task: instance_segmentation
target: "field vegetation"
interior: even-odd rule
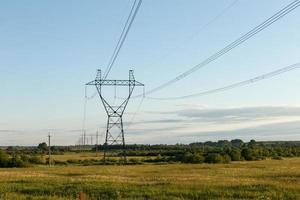
[[[48,168],[47,145],[43,142],[36,147],[11,147],[0,149],[0,199],[28,200],[43,199],[63,200],[70,199],[78,199],[80,193],[86,195],[86,199],[92,200],[97,199],[222,199],[227,200],[232,199],[300,199],[300,142],[257,142],[253,140],[248,143],[238,140],[227,141],[223,140],[216,142],[194,143],[187,145],[127,145],[127,163],[123,163],[119,158],[120,151],[118,146],[114,146],[109,150],[114,156],[104,163],[102,159],[103,146],[92,147],[83,149],[76,147],[51,147],[52,154],[51,167]]]
[[[57,200],[78,199],[79,192],[83,192],[87,195],[87,199],[225,199],[299,199],[300,195],[300,158],[286,158],[282,160],[241,161],[233,162],[229,164],[155,164],[133,165],[117,165],[79,166],[70,165],[66,166],[55,166],[51,167],[41,166],[37,166],[26,168],[4,168],[0,169],[0,199],[13,199],[17,200],[22,199],[50,199]]]

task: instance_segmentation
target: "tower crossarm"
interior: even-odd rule
[[[86,85],[93,85],[98,86],[96,85],[103,86],[143,86],[145,85],[135,80],[94,80],[92,81],[87,83]]]

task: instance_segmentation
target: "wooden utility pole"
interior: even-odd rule
[[[85,144],[85,134],[86,134],[84,130],[83,135],[83,147]]]
[[[51,136],[49,132],[48,137],[48,162],[50,168],[51,166]]]
[[[96,157],[98,157],[98,130],[96,133],[96,145],[95,149],[96,153]]]

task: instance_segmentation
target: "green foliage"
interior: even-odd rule
[[[7,167],[9,162],[9,157],[7,153],[6,155],[6,152],[1,149],[0,150],[0,167]]]
[[[8,167],[24,167],[28,166],[28,163],[27,162],[22,160],[20,156],[16,154],[13,154],[11,158],[8,163]]]
[[[242,159],[241,152],[239,148],[232,148],[230,152],[229,152],[231,160],[234,161],[240,161]]]
[[[29,157],[28,162],[32,164],[45,164],[42,158],[40,158],[42,157],[37,155],[33,155]]]
[[[248,162],[244,164],[234,162],[230,164],[206,165],[208,164],[200,165],[180,164],[164,165],[154,164],[127,166],[98,166],[82,167],[74,166],[32,167],[24,169],[0,169],[0,199],[31,200],[63,200],[78,199],[79,193],[84,192],[89,200],[95,199],[128,199],[134,199],[138,200],[147,199],[159,199],[164,200],[175,199],[179,200],[182,199],[192,200],[201,199],[205,200],[218,199],[226,200],[245,199],[270,199],[275,200],[284,199],[293,200],[299,199],[300,193],[300,185],[296,184],[300,176],[299,168],[300,162],[300,158],[289,158],[282,161],[278,160],[271,160]],[[219,154],[223,156],[227,155]]]
[[[223,163],[230,163],[231,162],[231,158],[228,154],[224,154],[226,155],[223,155]]]
[[[222,157],[219,153],[209,153],[205,158],[205,162],[208,163],[223,163],[224,161],[223,155]]]
[[[44,142],[42,143],[40,143],[37,148],[42,151],[46,151],[48,147],[46,143]]]
[[[234,139],[230,141],[231,145],[235,147],[241,147],[245,144],[244,143],[242,140],[238,139]]]
[[[194,164],[198,163],[202,163],[204,162],[204,158],[202,154],[198,153],[193,153],[187,152],[183,155],[182,160],[182,162],[185,163],[194,163]]]
[[[242,149],[241,155],[242,155],[244,159],[248,161],[257,160],[257,159],[254,149],[250,148],[246,148]]]

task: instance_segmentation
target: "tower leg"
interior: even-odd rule
[[[120,158],[123,163],[125,163],[127,162],[126,155],[126,150],[124,133],[123,124],[122,115],[117,116],[113,115],[112,116],[108,115],[107,125],[105,141],[104,146],[104,150],[103,159],[104,163],[107,162],[109,156],[109,151],[113,151],[116,150],[112,147],[113,148],[109,149],[109,146],[113,145],[117,145],[120,146],[121,153],[120,154]],[[118,132],[113,132],[113,131],[117,131]]]
[[[108,148],[108,141],[109,127],[109,122],[110,118],[108,116],[107,123],[107,127],[105,139],[104,148],[104,156],[103,157],[104,163],[106,163]]]
[[[122,116],[120,120],[121,122],[121,128],[122,142],[122,155],[124,163],[126,163],[127,162],[126,153],[125,139],[124,134],[123,123]]]

